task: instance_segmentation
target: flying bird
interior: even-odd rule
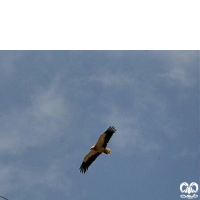
[[[89,167],[101,153],[110,154],[111,154],[111,150],[108,148],[106,148],[107,145],[109,141],[112,136],[116,131],[115,127],[114,126],[110,126],[103,134],[101,134],[96,144],[94,145],[90,148],[90,152],[85,156],[81,165],[79,169],[81,173],[85,173],[88,169]]]

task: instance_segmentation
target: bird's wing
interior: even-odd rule
[[[102,152],[97,152],[93,150],[91,150],[84,158],[82,163],[79,169],[81,173],[85,173],[88,169],[89,167],[101,153]]]
[[[106,148],[107,145],[109,141],[112,136],[116,131],[115,127],[114,126],[110,126],[99,138],[96,144],[96,147],[97,149]]]

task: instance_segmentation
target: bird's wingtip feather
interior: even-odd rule
[[[110,126],[107,130],[108,131],[116,132],[117,131],[115,127],[114,126]]]

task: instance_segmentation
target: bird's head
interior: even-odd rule
[[[95,150],[95,145],[94,145],[89,149],[91,150]]]

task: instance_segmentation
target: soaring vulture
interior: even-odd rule
[[[85,173],[88,169],[89,167],[101,153],[110,154],[111,154],[111,152],[109,148],[106,148],[107,145],[109,141],[112,136],[116,131],[115,127],[114,126],[110,126],[102,135],[101,134],[96,144],[91,147],[90,149],[91,151],[85,156],[81,165],[79,169],[81,173]]]

